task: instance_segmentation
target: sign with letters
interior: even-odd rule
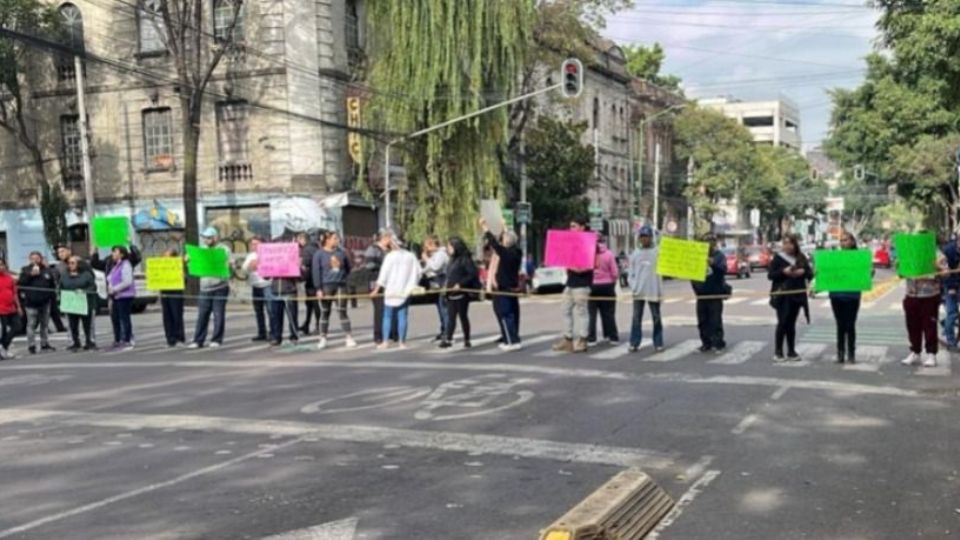
[[[301,262],[298,243],[261,243],[257,249],[257,273],[261,276],[267,278],[292,278],[301,276]]]

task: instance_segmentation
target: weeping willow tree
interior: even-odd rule
[[[373,93],[372,114],[387,131],[408,133],[461,116],[510,97],[517,86],[535,18],[535,0],[373,0],[368,3],[368,19],[374,60],[368,81]],[[506,143],[508,135],[507,109],[498,110],[398,145],[407,173],[407,187],[401,191],[397,215],[409,237],[417,239],[428,233],[474,235],[479,199],[499,197],[502,183],[497,149]]]

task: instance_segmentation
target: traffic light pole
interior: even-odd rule
[[[409,134],[389,141],[386,145],[385,151],[384,172],[385,226],[392,227],[391,185],[390,162],[390,152],[391,146],[422,136],[458,123],[502,108],[509,105],[519,102],[562,88],[563,82],[542,89],[519,96],[484,108],[476,111]]]

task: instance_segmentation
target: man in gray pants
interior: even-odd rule
[[[48,328],[50,313],[50,305],[56,295],[56,280],[53,270],[44,264],[42,255],[38,252],[31,252],[30,257],[30,264],[22,268],[18,280],[18,285],[27,317],[27,334],[28,350],[30,354],[36,354],[36,334],[38,327],[40,332],[41,350],[46,351],[55,350],[48,342]]]

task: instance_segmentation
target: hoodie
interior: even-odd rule
[[[628,279],[631,292],[636,300],[641,300],[651,302],[660,302],[663,295],[663,286],[661,277],[656,272],[659,250],[654,243],[648,248],[638,247],[629,258]]]
[[[595,268],[592,282],[594,286],[616,284],[619,275],[619,271],[615,256],[604,244],[600,243],[598,246],[598,253],[596,257]]]

